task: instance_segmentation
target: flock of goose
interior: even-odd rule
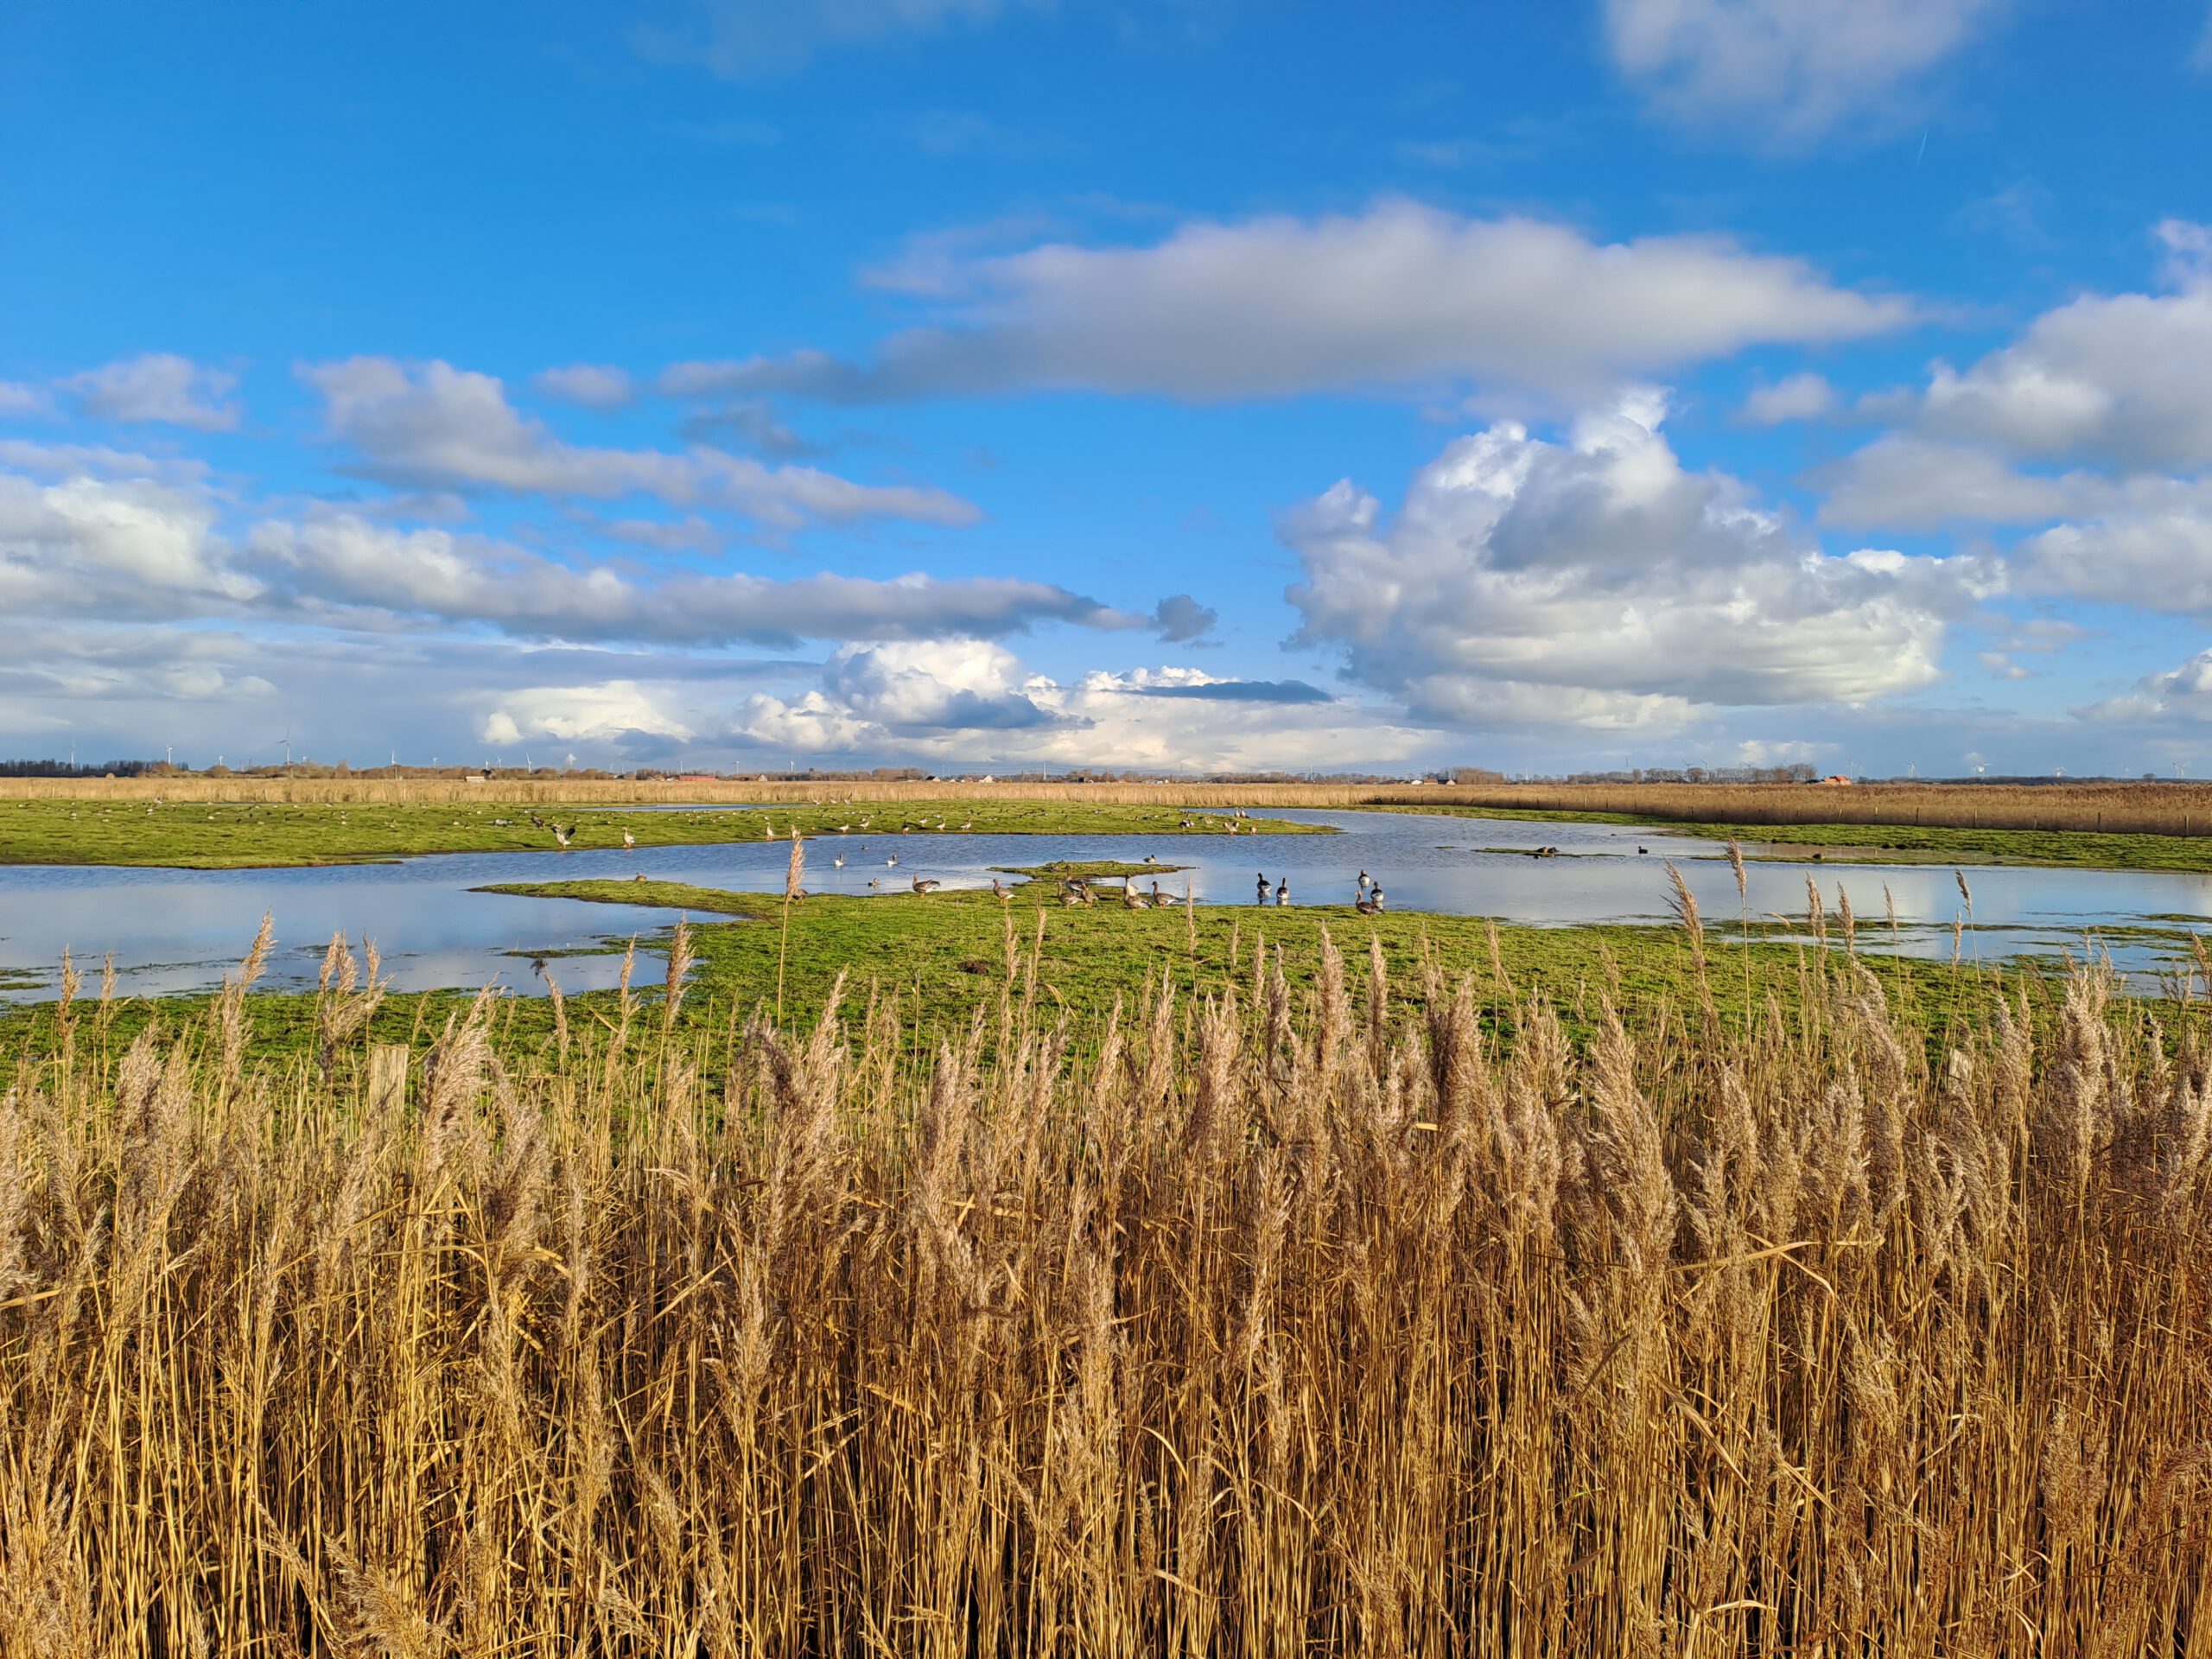
[[[1166,894],[1156,879],[1151,881],[1148,893],[1136,886],[1134,877],[1123,875],[1118,887],[1106,888],[1106,896],[1124,909],[1137,910],[1196,906],[1196,899]],[[1060,877],[1058,893],[1064,907],[1092,907],[1102,900],[1095,883],[1112,878],[1077,875]],[[1362,915],[1379,914],[1384,908],[1384,891],[1363,868],[1358,874],[1353,908]],[[1293,903],[1287,875],[1271,887],[1263,871],[1257,875],[1256,904],[1287,907]],[[571,849],[580,824],[559,824],[531,812],[531,824],[551,835],[559,850]],[[941,817],[901,823],[897,833],[948,832],[948,820]],[[913,875],[909,881],[912,893],[923,896],[943,887],[939,880]],[[833,827],[840,836],[873,829],[873,815]],[[1224,833],[1237,834],[1248,814],[1241,806],[1222,822]],[[1003,904],[1010,901],[1014,891],[995,874],[991,889]],[[763,840],[780,841],[771,818],[763,814]],[[620,833],[623,848],[634,851],[639,842],[626,825]],[[885,891],[886,878],[871,876],[867,886],[873,894]],[[1185,831],[1212,827],[1185,817],[1178,826]],[[832,855],[832,867],[841,871],[847,866],[847,855],[841,849]],[[896,869],[900,860],[894,852],[883,859],[886,869]],[[1556,856],[1557,848],[1534,849],[1531,856]],[[801,838],[800,826],[794,821],[790,831],[792,839]],[[972,831],[972,817],[957,827],[960,832]],[[1158,855],[1147,855],[1144,863],[1158,864]],[[1256,834],[1259,827],[1251,824],[1243,832]],[[867,853],[868,845],[862,841],[858,850]]]

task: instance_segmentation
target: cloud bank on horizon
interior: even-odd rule
[[[283,12],[146,41],[104,80],[99,31],[54,0],[26,0],[42,16],[31,94],[0,118],[63,160],[17,192],[0,310],[32,321],[0,353],[0,751],[264,760],[288,729],[318,759],[471,760],[556,751],[590,764],[1031,766],[1310,771],[1473,764],[1517,771],[1805,760],[1863,771],[2162,771],[2189,764],[2212,709],[2212,188],[2187,159],[2210,134],[2202,18],[2121,31],[1985,0],[1595,0],[1586,18],[1377,18],[1350,42],[1321,9],[993,0],[662,0],[641,22],[571,19],[547,41],[472,30],[442,72],[346,20]],[[217,90],[262,86],[311,61],[346,91],[273,136],[168,122],[170,61]],[[480,110],[395,126],[452,74],[468,76]],[[82,188],[118,131],[143,165]]]

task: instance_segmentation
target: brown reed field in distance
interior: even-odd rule
[[[2202,1006],[2130,1004],[2088,969],[2037,1018],[2002,996],[1930,1044],[1843,950],[1810,952],[1792,1012],[1723,1017],[1694,971],[1681,1006],[1607,1012],[1586,1046],[1488,964],[1434,961],[1408,976],[1327,951],[1313,988],[1294,992],[1262,942],[1211,995],[1144,997],[1077,1046],[1011,925],[996,1007],[918,1052],[883,1007],[833,1009],[809,1031],[688,1030],[662,994],[555,1007],[555,1034],[524,1052],[493,1042],[488,999],[396,1071],[363,1047],[376,982],[334,946],[307,1056],[251,1065],[247,971],[209,1006],[116,1052],[105,1001],[59,1009],[48,1052],[0,1084],[0,1653],[216,1655],[2212,1655],[2205,1568],[2212,1525],[2212,1070]]]
[[[1461,785],[1287,784],[1065,783],[818,780],[682,782],[505,778],[474,784],[451,779],[352,777],[215,779],[186,776],[118,779],[0,779],[0,801],[31,799],[422,804],[570,803],[588,805],[975,799],[1218,807],[1457,806],[1543,812],[1599,812],[1665,821],[1769,825],[1837,823],[2186,836],[2212,835],[2212,783],[2113,783],[2037,785],[1888,783],[1871,785],[1557,785],[1511,783]]]

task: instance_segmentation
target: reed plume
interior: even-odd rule
[[[2212,1408],[2212,1065],[2199,1007],[2157,1018],[2092,964],[2057,991],[1962,978],[1961,1013],[1936,1034],[1901,1020],[1863,963],[1760,987],[1808,1002],[1723,1029],[1605,993],[1586,1027],[1529,982],[1431,950],[1412,974],[1324,949],[1260,943],[1243,978],[1187,992],[1164,977],[1090,1027],[1055,1013],[1042,938],[989,1020],[907,1023],[893,997],[830,1006],[810,1029],[668,1016],[658,1042],[631,1041],[631,991],[593,1000],[560,1041],[508,1039],[496,996],[416,1037],[413,1096],[364,1103],[370,1032],[334,1023],[329,1048],[257,1061],[247,1035],[284,1009],[226,991],[204,1019],[157,1018],[114,1054],[44,1045],[0,1077],[0,1654],[1421,1654],[2204,1653],[2212,1640],[2212,1471],[2202,1449]],[[1677,881],[1678,919],[1700,950],[1695,902]]]

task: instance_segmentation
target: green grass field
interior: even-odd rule
[[[1521,821],[1605,823],[1639,827],[1654,834],[1745,842],[1748,856],[1799,861],[1816,851],[1824,861],[2037,865],[2091,868],[2193,871],[2212,870],[2212,837],[1854,823],[1762,824],[1657,820],[1623,813],[1586,811],[1527,811],[1484,807],[1397,805],[1387,810],[1435,816]]]
[[[708,810],[626,810],[603,806],[311,804],[168,803],[156,806],[91,800],[32,800],[0,804],[0,864],[101,864],[224,868],[355,862],[439,853],[546,850],[556,845],[552,832],[532,820],[573,829],[574,847],[620,847],[626,828],[642,848],[787,838],[795,826],[808,836],[867,838],[900,834],[1128,834],[1171,840],[1223,832],[1232,819],[1224,812],[1170,806],[949,799]],[[1265,834],[1330,833],[1315,826],[1254,817],[1239,823],[1239,831]]]

